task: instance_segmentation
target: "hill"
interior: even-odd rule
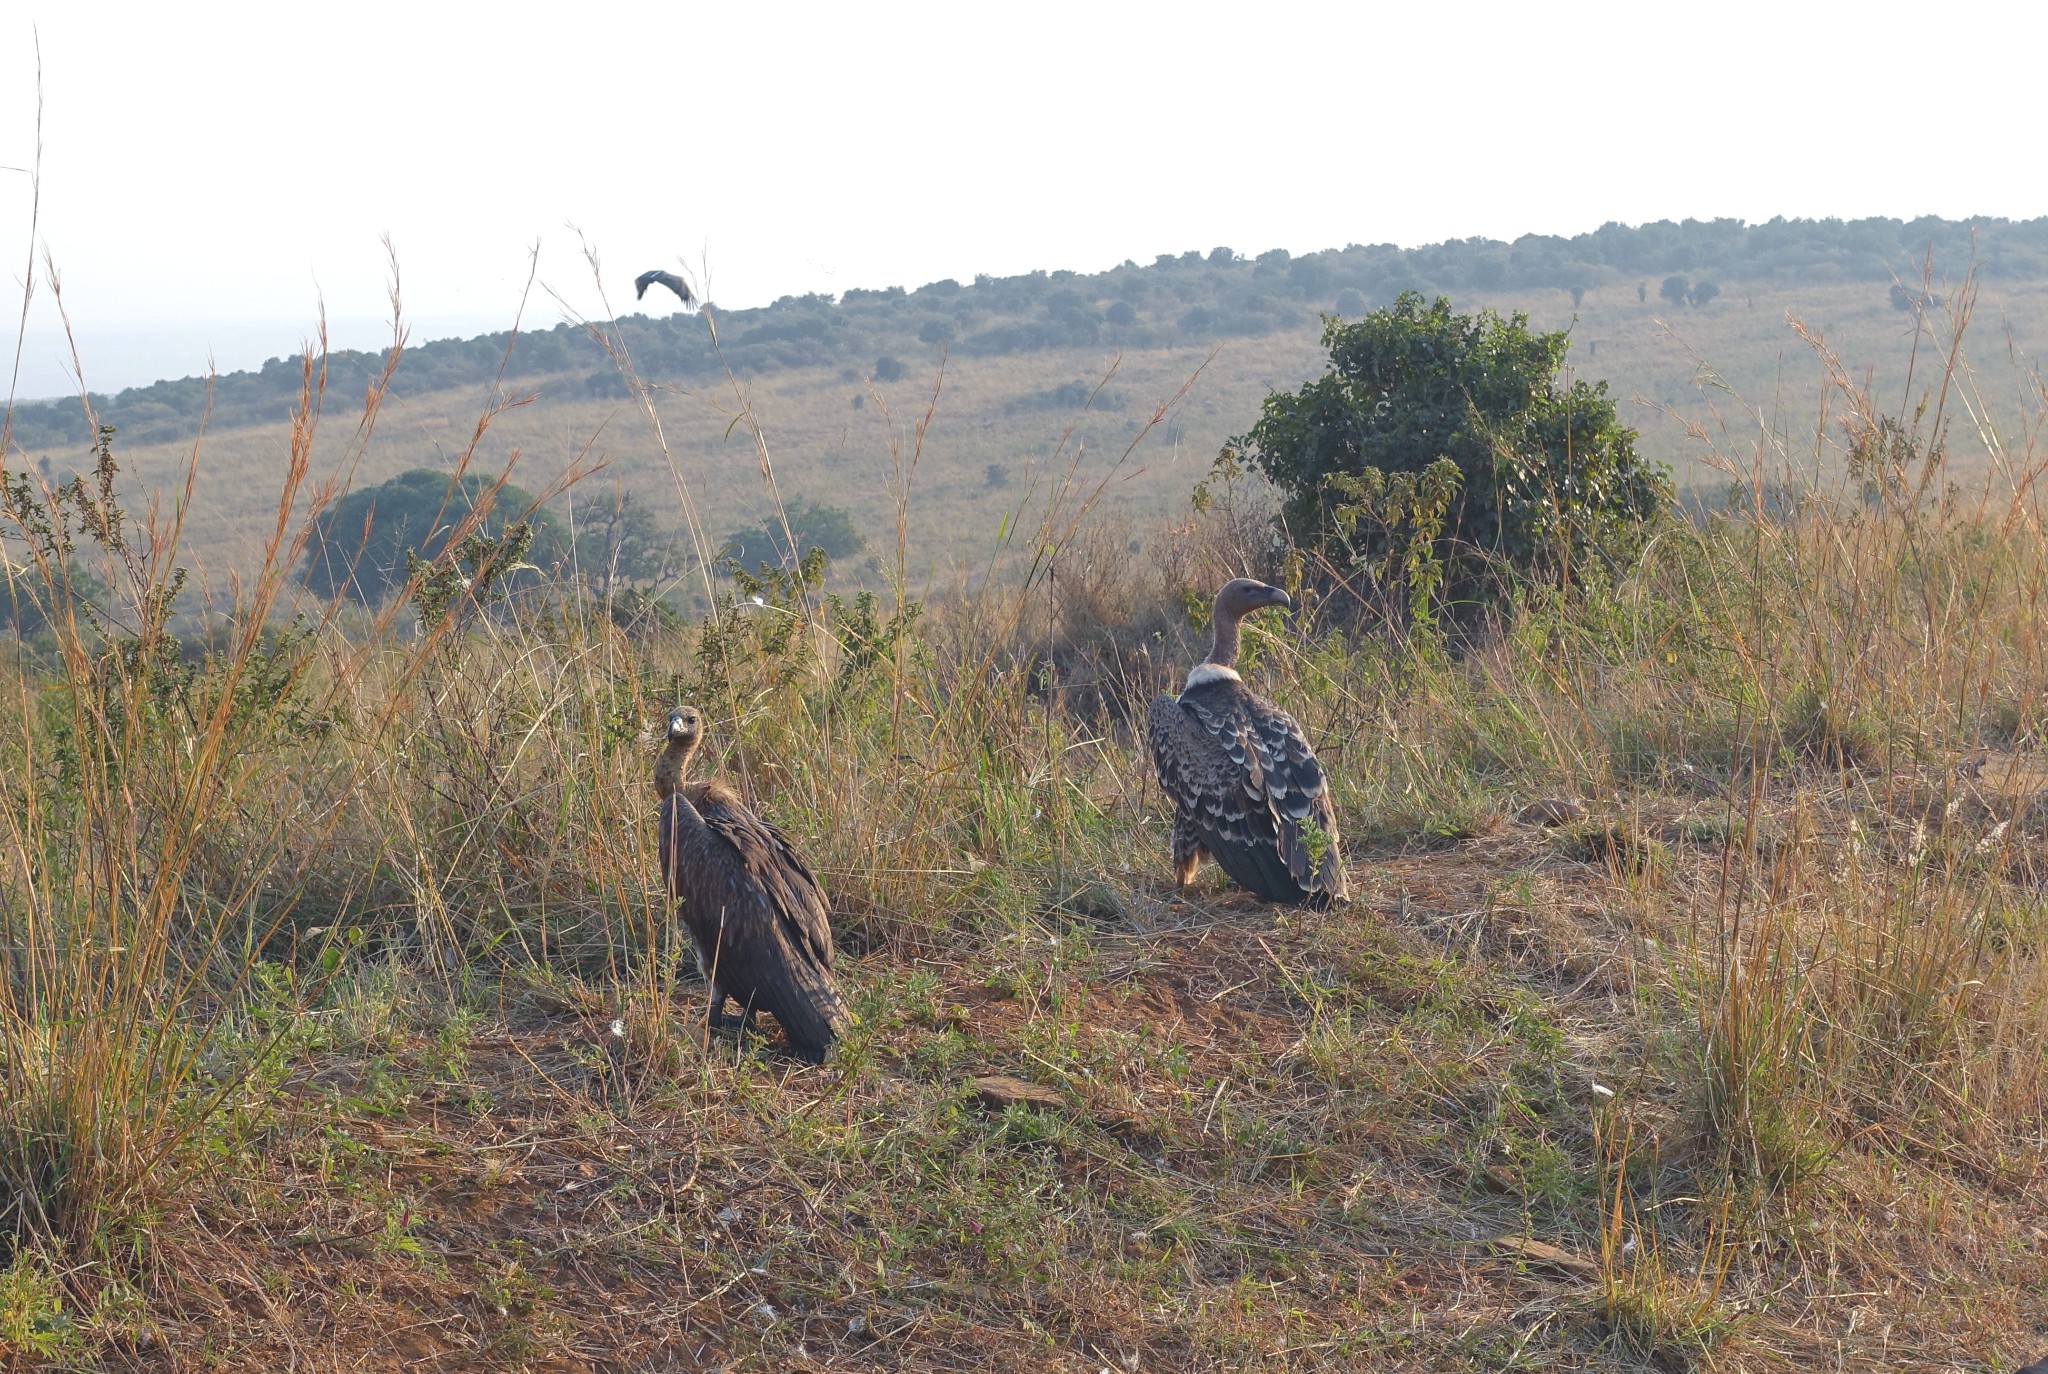
[[[1700,477],[1687,427],[1803,426],[1822,373],[1789,321],[1798,320],[1872,375],[1880,394],[1904,396],[1921,305],[1938,332],[1954,283],[1975,265],[1984,317],[2002,327],[2022,360],[2048,339],[2048,222],[1919,220],[1613,225],[1573,238],[1456,241],[1413,250],[1357,245],[1294,258],[1281,249],[1247,259],[1223,247],[1087,275],[1062,271],[783,299],[760,309],[707,312],[716,323],[682,314],[432,342],[405,351],[377,435],[350,470],[357,481],[453,462],[497,388],[531,398],[493,423],[478,458],[493,464],[519,451],[522,482],[542,486],[578,458],[602,457],[618,484],[674,508],[677,480],[615,357],[623,356],[655,392],[662,437],[714,537],[760,520],[762,491],[727,370],[743,385],[786,493],[848,507],[871,538],[894,529],[887,456],[928,403],[943,356],[946,378],[923,448],[910,510],[927,574],[981,553],[1009,507],[1059,458],[1083,482],[1100,477],[1145,432],[1105,500],[1139,524],[1171,512],[1223,441],[1249,423],[1263,394],[1319,371],[1321,314],[1355,316],[1409,289],[1450,295],[1459,307],[1524,311],[1538,327],[1572,330],[1577,371],[1610,379],[1649,456],[1672,465],[1683,482]],[[99,417],[117,427],[123,462],[146,487],[175,480],[204,419],[209,433],[189,530],[209,549],[240,557],[271,513],[255,499],[281,462],[301,372],[297,360],[276,358],[257,371],[167,382],[92,399]],[[76,401],[21,406],[11,419],[11,445],[59,475],[83,461],[91,437]],[[381,355],[341,351],[327,357],[330,397],[349,396],[384,369]],[[1158,427],[1146,423],[1195,378]],[[338,442],[315,461],[336,472]]]

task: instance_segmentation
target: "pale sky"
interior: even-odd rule
[[[598,249],[613,308],[632,311],[630,277],[650,266],[709,268],[712,299],[739,307],[793,294],[1065,267],[1083,270],[1225,244],[1241,252],[1581,231],[1663,218],[2048,214],[2039,160],[2038,62],[2048,36],[2048,6],[1825,4],[1291,4],[689,4],[121,5],[33,0],[0,11],[0,165],[35,164],[37,37],[44,83],[37,286],[18,392],[26,398],[71,390],[40,250],[54,257],[94,390],[240,366],[295,349],[323,299],[338,343],[373,347],[385,335],[386,233],[396,245],[415,340],[509,327],[540,243],[530,322],[551,326],[572,310],[603,314],[576,232]],[[9,360],[31,240],[29,177],[0,170],[0,303]]]

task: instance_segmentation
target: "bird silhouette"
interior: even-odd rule
[[[642,299],[650,286],[659,285],[667,287],[676,293],[685,306],[693,306],[697,301],[689,285],[679,276],[664,270],[649,270],[635,279],[636,299]]]

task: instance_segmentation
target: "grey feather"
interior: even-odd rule
[[[657,269],[643,273],[635,279],[636,300],[643,298],[650,286],[660,285],[668,288],[676,294],[686,307],[695,304],[694,294],[686,281],[674,273]]]
[[[1158,697],[1148,712],[1148,737],[1161,786],[1175,806],[1175,861],[1179,869],[1185,855],[1206,850],[1236,882],[1268,900],[1321,906],[1348,898],[1334,810],[1323,769],[1294,719],[1232,677],[1201,683],[1176,698]]]

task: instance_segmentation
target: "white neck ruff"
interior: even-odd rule
[[[1213,663],[1204,662],[1196,665],[1191,670],[1184,685],[1184,692],[1206,684],[1222,681],[1241,682],[1241,677],[1234,669]]]

